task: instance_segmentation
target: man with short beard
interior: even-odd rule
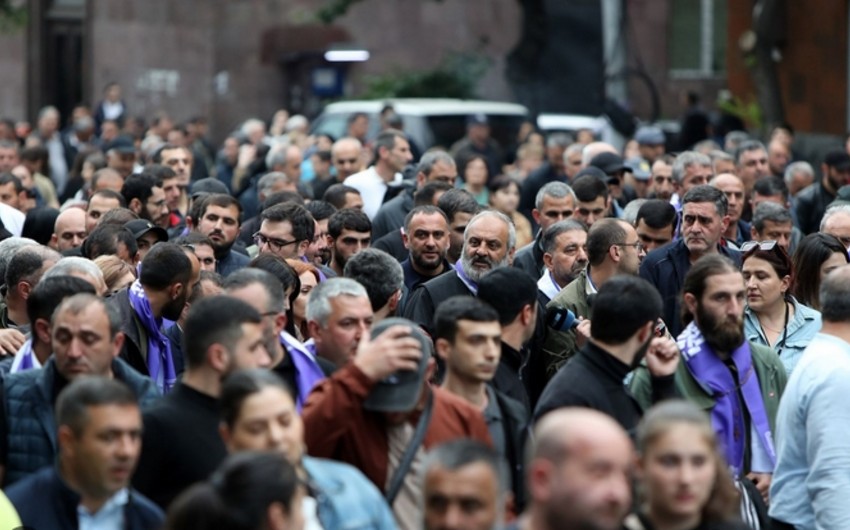
[[[643,363],[652,376],[646,380],[651,386],[653,402],[676,396],[672,376],[679,362],[679,350],[671,338],[657,335],[656,326],[663,307],[660,296],[650,283],[638,277],[630,275],[619,275],[608,280],[599,289],[590,313],[590,338],[571,361],[558,371],[545,388],[534,411],[534,422],[554,410],[564,407],[583,407],[597,410],[614,418],[626,431],[634,432],[647,406],[638,403],[622,382],[627,374]]]
[[[404,272],[404,283],[407,291],[405,299],[420,285],[448,271],[450,267],[446,259],[450,243],[449,234],[449,225],[447,217],[440,209],[434,206],[425,205],[416,207],[409,212],[406,217],[402,236],[405,246],[409,250],[408,258],[400,263]]]
[[[207,478],[226,456],[226,449],[218,434],[219,408],[222,381],[236,370],[268,367],[271,361],[264,344],[260,313],[244,301],[228,296],[216,295],[199,300],[190,307],[185,321],[184,332],[186,371],[171,393],[145,412],[143,418],[144,429],[140,464],[133,479],[133,485],[164,509],[189,485]]]
[[[686,311],[684,316],[687,326],[677,339],[684,357],[675,374],[678,393],[709,411],[726,458],[736,478],[746,477],[753,480],[766,501],[776,457],[774,446],[775,419],[786,382],[786,372],[777,354],[772,349],[745,340],[743,318],[746,287],[742,273],[730,259],[717,254],[701,257],[689,270],[683,284],[683,301]],[[631,387],[638,401],[646,406],[653,391],[650,387],[650,377],[643,366],[636,371]]]
[[[466,226],[463,248],[460,260],[455,264],[452,270],[419,286],[412,294],[404,309],[404,316],[417,323],[433,336],[433,320],[436,307],[444,300],[457,295],[476,295],[478,282],[483,275],[497,267],[511,266],[515,252],[516,236],[515,227],[510,219],[500,212],[489,210],[480,213],[473,217]]]
[[[126,335],[120,356],[134,368],[144,375],[149,375],[162,393],[168,392],[176,382],[176,373],[170,343],[163,331],[163,319],[178,321],[188,297],[199,282],[200,266],[196,257],[185,252],[178,246],[172,243],[159,243],[151,248],[142,261],[140,276],[131,286],[120,291],[107,300],[120,314],[122,323],[121,331]]]
[[[225,194],[212,194],[203,198],[195,224],[195,230],[209,238],[213,244],[216,260],[216,272],[225,277],[234,271],[246,266],[250,260],[247,255],[237,252],[232,249],[238,235],[241,222],[242,210],[241,204],[232,196]]]

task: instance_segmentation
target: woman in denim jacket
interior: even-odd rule
[[[222,419],[220,431],[229,452],[254,451],[267,451],[280,452],[296,467],[299,477],[306,487],[302,510],[306,529],[341,530],[396,530],[396,524],[392,514],[380,491],[356,468],[348,464],[331,460],[308,457],[305,453],[303,422],[297,412],[293,395],[284,382],[273,373],[266,370],[250,370],[233,373],[224,381],[220,400]]]
[[[742,246],[743,256],[743,273],[746,284],[747,305],[744,315],[744,329],[747,340],[770,347],[778,354],[789,376],[809,343],[821,328],[821,313],[800,303],[790,294],[794,279],[793,263],[785,250],[774,241],[747,242]]]

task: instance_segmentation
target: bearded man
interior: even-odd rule
[[[682,359],[675,376],[678,393],[709,412],[727,461],[737,479],[750,478],[766,500],[773,470],[777,459],[774,443],[775,421],[781,396],[786,384],[786,372],[778,356],[772,349],[745,340],[743,321],[746,287],[742,273],[730,259],[718,254],[710,254],[698,259],[684,278],[683,295],[685,328],[678,338]],[[646,370],[637,370],[631,387],[639,401],[647,403],[652,392]]]
[[[417,323],[433,336],[433,319],[436,308],[443,301],[453,296],[462,295],[477,295],[478,282],[483,275],[494,269],[512,264],[515,251],[516,237],[515,227],[508,217],[498,211],[484,211],[473,217],[469,222],[464,233],[464,242],[461,257],[449,272],[426,282],[415,289],[404,309],[404,316]]]

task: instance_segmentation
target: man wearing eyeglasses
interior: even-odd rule
[[[633,226],[623,220],[610,218],[598,219],[589,230],[586,241],[588,266],[579,273],[578,277],[561,290],[547,305],[547,310],[568,309],[575,315],[584,319],[589,318],[591,306],[589,299],[605,283],[617,275],[625,275],[636,276],[640,262],[644,255],[643,247]],[[578,329],[574,328],[567,330],[547,328],[543,349],[546,360],[546,373],[551,378],[584,344],[584,338],[589,332],[590,321],[584,320]]]
[[[285,202],[266,209],[261,213],[261,228],[252,236],[258,248],[260,253],[268,253],[276,255],[284,259],[292,259],[301,260],[313,240],[315,231],[315,222],[311,214],[301,205],[290,202]]]

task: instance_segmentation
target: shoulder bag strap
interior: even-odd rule
[[[429,424],[433,407],[433,391],[430,391],[425,406],[421,414],[413,436],[400,461],[398,466],[394,472],[385,496],[388,504],[391,508],[396,497],[399,492],[415,456],[415,455],[423,441]]]

